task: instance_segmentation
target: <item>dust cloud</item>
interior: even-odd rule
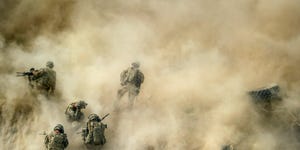
[[[0,126],[0,147],[4,150],[28,150],[43,149],[44,136],[38,134],[44,131],[51,131],[56,124],[60,123],[64,125],[70,144],[67,149],[84,149],[80,136],[75,133],[81,130],[65,120],[64,112],[67,104],[76,100],[85,100],[88,104],[85,114],[96,113],[102,116],[109,112],[111,115],[103,122],[108,124],[107,141],[103,149],[126,150],[194,150],[206,149],[211,150],[221,149],[222,145],[232,144],[238,149],[270,150],[283,149],[299,149],[299,144],[290,128],[290,124],[297,119],[299,107],[300,87],[300,50],[300,0],[246,0],[240,1],[230,0],[226,1],[212,0],[167,0],[163,1],[155,0],[149,1],[135,0],[123,1],[87,0],[83,1],[75,0],[0,0]],[[26,71],[31,67],[42,68],[48,60],[54,61],[57,74],[57,85],[56,96],[49,100],[42,96],[30,94],[26,79],[15,77],[15,71]],[[130,66],[132,61],[139,61],[146,78],[133,110],[126,109],[127,102],[125,97],[121,102],[121,112],[112,111],[119,85],[120,72]],[[285,95],[273,117],[267,118],[257,111],[246,94],[249,90],[269,85],[273,83],[279,84]]]

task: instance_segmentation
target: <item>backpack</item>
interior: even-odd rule
[[[100,122],[94,122],[93,125],[93,143],[96,145],[101,145],[99,144],[104,145],[106,142],[106,140],[104,135],[104,131],[106,127],[106,126]]]
[[[43,85],[48,88],[55,89],[56,79],[56,72],[51,69],[47,68],[43,71],[45,71],[45,74],[43,78]]]
[[[138,70],[137,70],[136,74],[134,78],[134,83],[136,87],[140,88],[140,87],[144,80],[144,76],[143,73]]]
[[[66,135],[62,133],[58,133],[60,134],[54,134],[50,136],[50,140],[48,146],[50,148],[64,149],[65,147],[65,141]]]
[[[126,83],[131,83],[135,85],[136,87],[140,87],[141,83],[143,83],[144,77],[144,75],[137,69],[128,68],[128,69],[122,72],[121,75],[121,83],[125,84]]]

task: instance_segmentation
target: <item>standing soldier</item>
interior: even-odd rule
[[[144,79],[144,74],[139,70],[139,66],[140,66],[139,62],[134,62],[131,64],[132,66],[122,72],[120,76],[121,86],[122,86],[118,91],[118,100],[120,100],[126,92],[128,92],[129,104],[130,107],[132,107],[134,102],[134,100],[139,93],[140,91],[141,84],[143,83]]]
[[[54,128],[54,131],[47,135],[46,134],[45,140],[44,142],[47,150],[63,150],[67,147],[69,143],[67,137],[68,136],[64,133],[64,129],[62,125],[61,124],[57,124]]]
[[[70,103],[72,104],[69,104],[65,112],[65,116],[66,115],[68,120],[73,121],[79,121],[83,119],[84,117],[84,115],[82,111],[81,113],[81,109],[85,109],[88,104],[84,101],[81,100],[81,101]]]
[[[48,96],[50,94],[54,94],[54,92],[56,84],[56,72],[53,70],[54,64],[52,61],[48,61],[46,64],[46,68],[42,68],[38,70],[34,70],[33,73],[33,77],[32,75],[31,81],[34,82],[37,89],[38,90],[42,93]]]

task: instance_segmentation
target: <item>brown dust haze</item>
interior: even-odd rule
[[[51,131],[56,124],[60,123],[64,125],[70,144],[67,150],[84,150],[80,135],[76,134],[81,129],[66,121],[64,113],[66,107],[70,102],[83,99],[88,103],[87,109],[83,110],[86,116],[90,113],[96,113],[100,115],[111,114],[103,122],[109,125],[106,134],[107,142],[103,148],[105,150],[217,150],[226,144],[232,144],[241,150],[280,150],[284,149],[295,150],[300,148],[289,127],[290,123],[296,120],[300,109],[300,27],[300,0],[177,0],[67,0],[0,0],[0,142],[0,150],[39,150],[44,148],[42,131]],[[57,73],[57,96],[49,100],[42,96],[34,96],[30,94],[26,78],[16,77],[15,72],[26,71],[31,67],[42,68],[49,59],[55,63],[54,69]],[[131,111],[126,109],[127,99],[125,98],[120,101],[122,109],[117,113],[112,110],[119,84],[120,72],[130,66],[132,61],[140,61],[141,70],[145,75],[145,81],[142,85],[141,91]],[[270,120],[262,117],[246,94],[247,91],[272,84],[278,83],[286,95],[278,107],[275,117]]]

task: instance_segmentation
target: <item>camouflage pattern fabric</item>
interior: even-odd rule
[[[37,90],[41,91],[42,93],[49,94],[53,94],[55,89],[56,83],[56,72],[50,68],[43,68],[39,70],[35,70],[33,73],[33,76],[31,80],[34,84]]]
[[[50,133],[51,134],[46,135],[44,143],[46,147],[47,150],[63,150],[67,147],[69,143],[67,137],[67,135],[63,133],[59,133],[59,132],[54,131]]]
[[[81,109],[85,108],[85,106],[82,106],[77,103],[79,102],[76,102],[69,104],[65,112],[65,114],[69,120],[74,121],[78,121],[84,118],[84,114],[81,111]]]
[[[88,121],[86,126],[88,127],[84,128],[85,131],[82,132],[86,134],[82,134],[85,144],[87,144],[100,145],[98,144],[104,145],[106,143],[106,139],[104,135],[104,132],[107,127],[107,125],[102,123],[103,122],[99,121],[91,120],[93,121]]]
[[[222,147],[222,150],[234,150],[234,149],[233,145],[229,144],[231,145],[226,145]]]
[[[118,91],[118,99],[121,99],[125,93],[126,94],[128,92],[129,105],[132,106],[133,106],[134,101],[135,97],[139,94],[139,88],[138,88],[135,86],[131,84],[128,84],[128,85],[121,87]]]
[[[141,88],[140,87],[144,80],[144,76],[142,72],[139,69],[131,67],[129,68],[128,69],[123,71],[120,76],[121,85],[124,86],[130,84],[131,84],[137,87],[137,88]]]
[[[123,71],[120,76],[120,79],[122,87],[118,90],[118,97],[119,101],[128,91],[129,105],[132,106],[133,106],[133,104],[135,97],[139,94],[141,85],[142,84],[144,80],[144,76],[142,72],[139,69],[131,67],[126,70]]]

